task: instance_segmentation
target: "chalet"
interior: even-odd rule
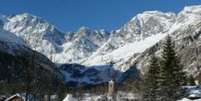
[[[13,95],[6,99],[5,101],[25,101],[22,96],[18,95],[20,94],[17,94]]]

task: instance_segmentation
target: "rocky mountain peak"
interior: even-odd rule
[[[106,64],[113,64],[114,69],[119,71],[124,72],[134,65],[134,63],[138,63],[137,65],[138,69],[142,71],[146,71],[146,66],[151,53],[155,53],[160,56],[160,54],[162,43],[165,38],[168,34],[172,36],[174,43],[175,41],[176,50],[179,54],[178,55],[182,57],[181,61],[185,64],[185,69],[192,74],[198,74],[199,69],[195,69],[195,65],[201,65],[197,63],[201,56],[193,54],[200,51],[195,49],[201,46],[199,39],[201,38],[200,34],[201,30],[201,6],[190,6],[185,8],[177,14],[169,12],[151,11],[146,11],[142,13],[138,14],[120,28],[117,30],[110,32],[103,30],[93,30],[87,27],[82,27],[75,32],[65,32],[61,31],[53,25],[47,21],[39,17],[29,14],[25,13],[12,16],[5,16],[0,17],[0,24],[7,32],[14,33],[15,37],[19,37],[24,40],[29,47],[45,55],[56,64],[69,63],[77,63],[82,65],[86,65],[86,67],[92,67],[95,65],[102,66]]]
[[[181,33],[181,36],[184,31],[189,25],[197,23],[200,19],[201,14],[199,12],[201,8],[200,6],[192,6],[186,7],[181,12],[177,14],[169,12],[151,11],[146,11],[142,13],[138,14],[129,21],[123,26],[117,30],[112,32],[108,32],[104,30],[93,30],[87,27],[82,27],[75,32],[63,32],[58,29],[53,25],[47,21],[39,17],[31,15],[26,13],[7,17],[7,20],[4,24],[4,29],[10,32],[14,33],[18,36],[22,38],[29,44],[31,48],[36,50],[42,53],[47,56],[56,63],[79,63],[87,65],[106,64],[111,62],[115,62],[115,66],[119,69],[121,65],[121,70],[125,70],[123,64],[125,65],[132,57],[136,58],[139,54],[143,54],[143,52],[159,42],[164,39],[167,34],[177,33],[176,39]],[[127,68],[131,65],[127,65],[125,67]]]
[[[188,6],[184,7],[184,9],[182,11],[182,12],[191,13],[189,12],[194,13],[200,13],[201,9],[201,5],[194,5],[192,6]]]

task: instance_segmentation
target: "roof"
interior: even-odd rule
[[[14,98],[14,97],[18,97],[22,98],[23,97],[19,94],[14,94],[16,95],[13,95],[6,99],[5,101],[8,101]]]

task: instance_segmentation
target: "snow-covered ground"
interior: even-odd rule
[[[187,96],[184,98],[180,100],[177,101],[201,101],[201,86],[186,86],[185,88],[187,92]]]
[[[128,92],[118,92],[118,93],[113,96],[114,97],[109,96],[106,94],[102,94],[98,95],[96,94],[92,94],[86,93],[82,95],[84,96],[76,97],[71,94],[67,94],[66,98],[62,101],[108,101],[110,99],[114,99],[111,101],[123,101],[134,100],[139,99],[139,95],[137,94],[132,93]]]
[[[62,101],[79,101],[77,99],[72,96],[72,94],[67,94],[66,98]]]
[[[183,98],[182,100],[177,100],[180,101],[201,101],[201,99],[191,100],[187,98]]]
[[[111,98],[111,96],[107,96],[107,94],[101,94],[99,95],[86,93],[84,94],[82,95],[84,96],[78,97],[80,98],[72,96],[72,94],[67,94],[66,98],[62,101],[100,101],[104,100],[102,101],[107,101],[107,99]],[[187,95],[185,95],[185,97],[179,100],[176,101],[201,101],[201,86],[185,86],[186,92],[187,90]],[[113,96],[114,101],[128,101],[133,100],[140,99],[140,95],[136,93],[126,92],[122,92],[120,91],[116,93],[114,97]]]

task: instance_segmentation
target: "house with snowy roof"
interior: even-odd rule
[[[16,95],[13,95],[6,99],[5,101],[25,101],[23,97],[19,94],[14,94]]]

